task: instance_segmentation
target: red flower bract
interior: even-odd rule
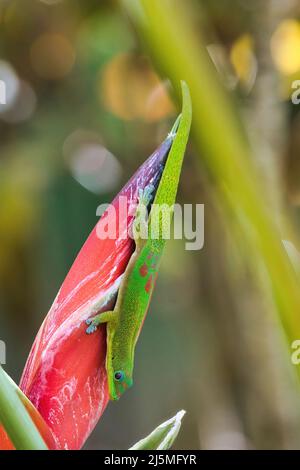
[[[20,383],[20,387],[40,413],[51,430],[55,441],[50,447],[56,449],[80,449],[92,431],[108,403],[107,379],[105,366],[106,346],[106,331],[104,325],[91,335],[86,334],[86,321],[89,304],[107,294],[119,277],[124,271],[134,249],[134,241],[123,230],[130,227],[134,216],[129,213],[125,224],[121,220],[121,226],[117,225],[117,239],[98,239],[96,231],[96,226],[79,253],[38,333],[27,361]],[[157,182],[161,172],[161,168],[170,147],[170,139],[167,139],[159,148],[139,169],[114,200],[112,204],[115,208],[117,215],[120,208],[120,196],[126,197],[127,208],[137,203],[139,189]],[[98,224],[106,224],[109,212],[101,217]],[[107,305],[104,310],[112,306]]]

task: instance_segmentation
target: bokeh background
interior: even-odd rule
[[[109,0],[0,0],[0,78],[7,83],[7,104],[0,106],[0,336],[7,346],[7,372],[18,382],[34,337],[76,255],[97,220],[96,209],[100,203],[111,201],[135,170],[164,138],[177,113],[169,80],[159,74],[118,1]],[[199,252],[185,251],[184,241],[170,241],[166,249],[154,297],[137,349],[134,387],[117,403],[110,404],[86,445],[86,449],[127,448],[181,408],[188,411],[175,446],[180,449],[206,448],[300,448],[300,408],[299,391],[279,327],[269,312],[271,300],[263,296],[241,259],[215,203],[214,186],[194,161],[196,152],[191,143],[186,155],[178,198],[181,203],[205,203],[205,247]],[[272,204],[280,211],[284,205],[299,226],[300,182],[300,107],[291,102],[291,83],[300,77],[300,7],[298,1],[194,0],[185,0],[192,12],[196,35],[201,32],[212,61],[240,116],[271,195]]]

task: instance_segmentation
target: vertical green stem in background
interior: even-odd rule
[[[172,0],[123,0],[123,4],[135,23],[145,38],[155,60],[174,84],[175,89],[179,92],[180,79],[188,83],[191,93],[194,111],[193,128],[193,137],[198,149],[198,154],[213,180],[221,203],[239,221],[246,246],[251,246],[250,254],[244,253],[248,262],[255,265],[251,259],[253,252],[257,254],[257,259],[262,261],[266,269],[281,321],[289,342],[300,338],[300,293],[299,280],[290,263],[281,241],[281,236],[275,221],[274,214],[267,203],[263,186],[250,155],[249,149],[236,116],[203,44],[199,44],[199,36],[196,40],[192,33],[193,26],[189,22],[187,12],[191,3]]]
[[[47,450],[47,446],[38,431],[20,397],[22,393],[5,372],[0,365],[0,421],[17,450]]]

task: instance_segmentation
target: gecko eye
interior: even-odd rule
[[[122,371],[116,371],[114,375],[115,380],[119,382],[123,380],[125,376],[124,372]]]

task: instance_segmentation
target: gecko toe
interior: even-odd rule
[[[86,330],[86,333],[90,335],[91,334],[92,334],[97,330],[97,326],[91,324]]]

